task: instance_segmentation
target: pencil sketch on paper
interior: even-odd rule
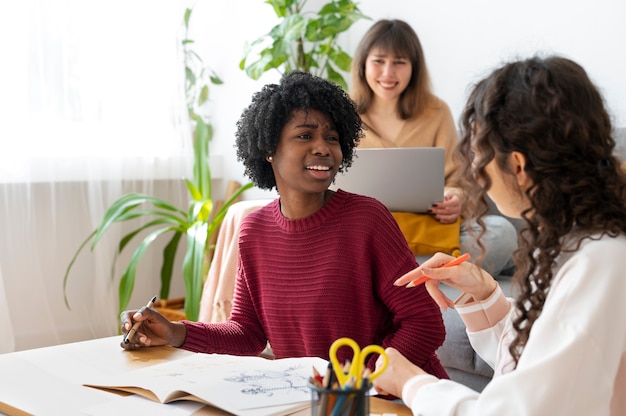
[[[307,383],[313,367],[322,372],[328,365],[327,361],[320,358],[306,357],[269,360],[264,358],[213,354],[196,354],[180,359],[125,373],[109,376],[106,381],[85,384],[91,386],[124,389],[124,386],[138,387],[152,393],[162,404],[178,400],[192,400],[196,398],[204,402],[232,413],[255,416],[265,414],[260,408],[267,408],[267,414],[272,414],[272,408],[283,406],[288,409],[310,401],[310,390]]]
[[[311,366],[307,367],[298,363],[286,363],[285,367],[280,366],[281,361],[261,361],[247,357],[238,357],[234,359],[226,358],[223,363],[224,357],[216,356],[206,356],[204,360],[178,361],[179,368],[165,367],[161,369],[155,368],[152,377],[175,378],[178,383],[194,384],[207,383],[209,373],[214,380],[214,384],[219,378],[224,382],[231,383],[229,388],[230,392],[236,391],[246,395],[264,395],[269,397],[279,394],[309,393],[307,382],[311,371]],[[257,368],[259,363],[268,365]],[[234,390],[232,383],[236,383]]]
[[[213,385],[213,392],[240,409],[249,409],[275,405],[310,401],[311,390],[308,386],[308,381],[312,374],[312,367],[315,366],[319,370],[323,372],[327,365],[327,361],[317,358],[300,358],[273,360],[257,359],[246,357],[239,357],[226,365],[213,365],[209,367],[213,377],[220,380]]]
[[[238,383],[242,384],[239,390],[242,394],[251,395],[262,395],[270,397],[279,394],[309,393],[307,382],[308,382],[308,376],[304,375],[302,366],[292,366],[279,371],[270,371],[264,372],[257,370],[243,372],[236,375],[224,378],[224,381]]]

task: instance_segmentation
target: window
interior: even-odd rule
[[[182,30],[183,7],[177,2],[162,0],[150,1],[144,0],[99,2],[78,0],[27,0],[19,2],[4,2],[0,7],[1,47],[5,54],[0,79],[0,182],[12,182],[48,180],[52,174],[62,178],[107,177],[125,172],[131,175],[173,175],[180,178],[179,168],[187,165],[181,161],[190,153],[191,139],[187,123],[183,85],[184,75],[180,45]]]

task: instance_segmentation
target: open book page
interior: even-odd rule
[[[80,408],[80,414],[86,416],[136,415],[165,416],[233,416],[233,413],[227,412],[218,408],[193,401],[178,401],[164,404],[133,394],[126,396],[120,396],[112,394],[110,400]],[[268,414],[271,412],[276,415],[303,416],[310,416],[310,405],[302,403],[302,410],[292,405],[275,406],[263,409],[263,414]],[[256,416],[258,412],[254,409],[238,412],[236,416]]]
[[[86,386],[132,392],[162,403],[166,403],[178,400],[192,400],[202,402],[235,414],[248,414],[257,416],[286,414],[310,405],[311,395],[307,382],[313,373],[313,367],[323,374],[327,366],[327,360],[311,357],[270,360],[259,357],[245,357],[217,354],[194,354],[181,359],[137,370],[86,382]]]
[[[122,396],[112,395],[110,400],[91,405],[81,408],[81,415],[90,416],[132,415],[169,416],[196,416],[203,415],[201,409],[206,406],[201,403],[189,401],[182,401],[170,403],[166,405],[145,398],[137,395]],[[231,413],[212,408],[211,411],[205,414],[213,416],[231,416]]]

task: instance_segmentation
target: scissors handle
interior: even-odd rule
[[[353,374],[354,374],[355,366],[358,367],[358,363],[360,348],[356,342],[350,338],[344,337],[345,338],[340,338],[333,342],[330,348],[329,354],[331,363],[337,379],[342,389]],[[344,346],[350,347],[353,351],[353,357],[351,366],[349,371],[346,374],[342,365],[337,358],[337,351]]]
[[[360,388],[362,383],[364,370],[366,366],[365,361],[370,354],[378,354],[384,357],[383,365],[375,371],[367,376],[370,381],[379,376],[386,368],[388,364],[388,358],[383,348],[377,345],[371,345],[367,346],[361,350],[356,341],[345,337],[338,339],[331,345],[329,353],[332,366],[340,385],[343,388],[350,379],[354,378],[356,381],[356,387]],[[337,350],[343,346],[347,346],[353,350],[353,356],[351,365],[349,371],[345,372],[343,367],[337,358]]]
[[[387,368],[389,361],[388,357],[385,351],[381,346],[375,345],[370,345],[361,350],[361,360],[362,366],[365,366],[365,361],[370,354],[378,354],[383,357],[383,361],[382,365],[373,372],[366,377],[370,382],[376,378]],[[360,372],[363,373],[366,368],[362,368]],[[359,389],[361,383],[359,381]]]

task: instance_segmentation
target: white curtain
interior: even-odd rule
[[[188,196],[180,178],[191,173],[191,143],[184,96],[184,76],[180,46],[184,8],[180,2],[168,0],[95,1],[73,0],[22,0],[0,4],[0,52],[3,57],[0,71],[0,351],[17,350],[114,334],[118,333],[117,304],[117,279],[111,282],[111,264],[118,239],[133,225],[113,228],[94,252],[83,251],[70,276],[68,294],[71,309],[66,308],[63,297],[63,276],[75,250],[99,222],[108,206],[126,192],[146,192],[184,207]],[[141,264],[132,306],[140,306],[159,289],[158,279],[147,279],[158,274],[160,263],[147,257]],[[155,249],[152,255],[157,260],[160,253]]]
[[[6,299],[6,294],[4,288],[2,276],[2,271],[0,266],[0,335],[0,353],[2,353],[14,351],[15,345],[12,325],[7,304],[3,301]]]

